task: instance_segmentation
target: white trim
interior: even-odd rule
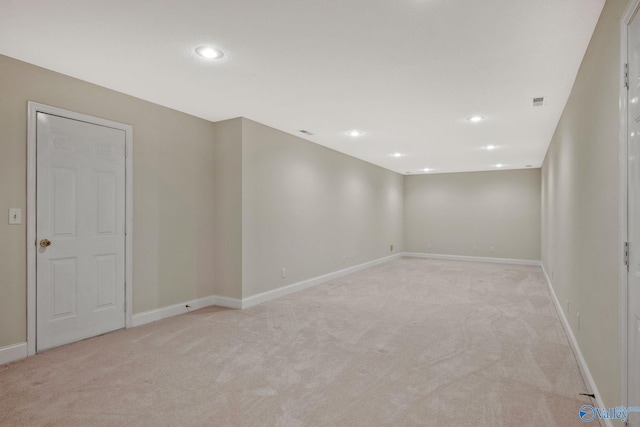
[[[640,0],[631,0],[628,5],[621,19],[621,22],[624,27],[628,26],[632,20],[636,13],[636,12],[640,5]],[[623,38],[625,45],[627,42],[626,31]]]
[[[193,311],[212,306],[218,306],[237,309],[241,309],[242,301],[237,299],[213,295],[169,306],[151,310],[133,315],[132,322],[133,327],[140,326],[152,322],[183,314]],[[186,307],[188,304],[189,308]]]
[[[627,353],[628,349],[627,326],[627,291],[628,273],[623,261],[624,253],[623,242],[627,241],[628,236],[627,219],[628,208],[627,197],[627,187],[628,183],[627,170],[627,91],[623,84],[620,85],[619,112],[619,208],[619,255],[620,259],[619,272],[619,318],[620,350],[621,402],[622,406],[628,406],[627,373]],[[621,22],[621,40],[620,67],[621,79],[624,79],[624,65],[628,59],[627,46],[627,31],[628,23],[624,18]]]
[[[133,312],[133,237],[134,230],[133,211],[133,126],[126,125],[125,133],[126,137],[125,144],[126,155],[125,162],[125,227],[126,232],[125,239],[125,327],[129,328],[133,326],[133,322],[132,318]]]
[[[620,53],[619,76],[620,80],[619,101],[619,190],[620,208],[619,219],[620,223],[619,238],[619,258],[620,262],[619,287],[619,308],[621,387],[622,405],[628,406],[628,335],[628,273],[627,268],[622,261],[624,256],[623,244],[628,238],[628,163],[628,142],[627,138],[628,128],[628,91],[624,85],[624,66],[628,61],[628,26],[635,15],[640,5],[640,0],[631,0],[621,20],[620,33]]]
[[[132,322],[134,327],[140,326],[145,324],[186,313],[196,310],[215,305],[218,297],[214,296],[209,296],[202,298],[193,300],[140,313],[133,315]]]
[[[596,402],[594,406],[604,408],[605,406],[593,377],[591,373],[574,334],[558,299],[552,284],[543,265],[541,265],[542,271],[546,280],[549,292],[551,296],[557,313],[575,356],[589,392],[594,394]],[[600,421],[605,423],[607,427],[614,427],[610,419],[600,420]]]
[[[34,355],[36,352],[36,251],[35,247],[36,237],[36,172],[37,168],[36,157],[36,119],[37,111],[36,106],[29,101],[28,104],[27,155],[27,217],[26,221],[27,231],[27,320],[27,339],[28,355]]]
[[[506,258],[479,257],[473,256],[465,256],[441,254],[406,252],[402,255],[406,257],[423,258],[462,261],[503,264],[526,265],[533,266],[541,266],[541,262],[537,260],[516,259]]]
[[[400,258],[404,255],[401,253],[392,255],[333,272],[289,285],[261,293],[242,299],[242,309],[248,308],[298,291],[312,287],[332,279],[337,278],[355,272]]]
[[[214,296],[214,305],[222,307],[230,308],[235,309],[242,309],[242,300],[228,297],[218,296]]]
[[[218,306],[236,309],[244,309],[252,307],[261,303],[276,299],[281,297],[325,282],[332,279],[396,259],[400,258],[403,254],[397,254],[371,261],[293,284],[255,295],[241,300],[232,298],[214,295],[186,302],[152,310],[133,315],[133,326],[137,326],[211,306]],[[186,304],[191,307],[186,309]]]
[[[27,341],[22,343],[1,347],[0,348],[0,365],[4,364],[25,358],[28,356],[28,350]]]
[[[126,327],[131,327],[133,323],[132,318],[133,254],[132,250],[133,244],[133,147],[133,126],[87,115],[30,101],[28,101],[27,110],[28,125],[27,134],[27,347],[28,355],[36,354],[36,237],[36,173],[37,169],[36,158],[37,151],[36,138],[37,112],[41,112],[121,130],[125,132],[125,147],[126,151],[125,182],[126,189],[125,202],[125,220],[127,233],[125,239],[125,323]]]

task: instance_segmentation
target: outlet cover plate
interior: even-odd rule
[[[22,210],[18,208],[11,208],[13,209],[9,209],[9,224],[12,225],[18,225],[22,224]]]

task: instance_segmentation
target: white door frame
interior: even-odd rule
[[[28,105],[27,154],[27,313],[27,352],[29,356],[36,354],[36,258],[37,252],[36,237],[36,173],[37,169],[36,158],[37,151],[36,138],[37,113],[40,112],[89,123],[118,129],[125,132],[125,327],[132,327],[132,246],[133,224],[133,155],[133,130],[132,126],[30,101]]]
[[[631,0],[621,20],[620,51],[620,80],[619,105],[620,116],[619,125],[619,144],[620,188],[619,192],[620,202],[620,267],[619,299],[620,323],[621,381],[622,406],[629,406],[627,377],[628,373],[627,365],[628,361],[627,355],[628,347],[628,270],[622,261],[624,257],[623,245],[628,239],[628,141],[627,135],[628,91],[624,84],[625,78],[625,66],[628,62],[628,27],[635,15],[640,5],[640,0]]]

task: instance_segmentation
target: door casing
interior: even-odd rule
[[[37,249],[36,222],[36,175],[37,169],[36,158],[37,152],[36,139],[37,113],[41,112],[80,121],[119,129],[125,131],[125,276],[125,324],[126,328],[132,327],[132,294],[133,278],[132,271],[133,255],[132,251],[133,233],[133,126],[95,117],[47,105],[29,101],[27,106],[28,112],[27,147],[27,210],[26,220],[27,232],[27,351],[29,356],[36,354],[36,291],[37,287],[36,262]]]

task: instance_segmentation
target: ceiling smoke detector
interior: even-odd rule
[[[535,107],[542,106],[544,103],[544,97],[535,97],[537,98],[533,98],[533,106]]]

